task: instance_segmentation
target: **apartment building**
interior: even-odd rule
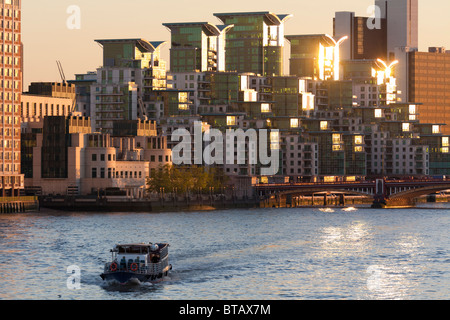
[[[429,52],[411,52],[407,53],[407,58],[408,82],[407,89],[409,101],[416,101],[421,103],[419,118],[421,122],[430,123],[444,123],[448,125],[443,128],[443,133],[450,134],[450,117],[448,112],[450,104],[450,53],[446,53],[442,50],[440,51],[435,48],[430,48]]]
[[[206,22],[190,22],[188,23],[166,23],[162,24],[171,32],[171,39],[170,60],[171,72],[216,71],[225,71],[225,40],[226,34],[234,25],[216,25]]]
[[[236,12],[232,13],[215,13],[214,16],[221,20],[226,25],[235,25],[226,33],[226,42],[225,46],[226,56],[226,71],[233,71],[241,73],[249,72],[265,76],[270,75],[283,75],[284,63],[284,31],[286,21],[293,16],[289,14],[275,14],[271,12]]]
[[[21,116],[21,106],[23,79],[23,49],[21,31],[22,27],[21,20],[22,16],[21,7],[21,0],[2,0],[0,3],[0,16],[1,20],[0,35],[0,46],[2,51],[0,57],[0,66],[1,70],[0,77],[1,84],[0,101],[0,196],[18,196],[24,187],[24,177],[21,173],[21,142],[20,138]]]
[[[166,88],[166,68],[165,63],[160,57],[160,48],[165,42],[152,42],[142,39],[109,39],[95,41],[103,46],[103,66],[97,70],[96,82],[91,84],[90,93],[90,115],[94,131],[112,133],[114,121],[143,119],[147,117],[144,104],[145,97],[154,91]]]

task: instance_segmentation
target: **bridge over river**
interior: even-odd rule
[[[279,202],[282,199],[291,199],[297,196],[306,196],[323,195],[326,203],[326,196],[332,194],[339,195],[341,204],[345,203],[345,196],[351,195],[352,196],[358,195],[373,198],[373,207],[377,207],[381,208],[391,206],[410,206],[414,205],[417,198],[422,196],[450,190],[450,179],[436,179],[430,178],[428,179],[392,180],[386,179],[367,180],[348,182],[328,182],[306,183],[266,184],[258,184],[255,188],[257,193],[261,199],[267,200],[275,197]]]

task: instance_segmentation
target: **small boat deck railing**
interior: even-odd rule
[[[168,256],[168,248],[169,246],[168,245],[164,246],[161,250],[160,248],[160,257],[166,258],[164,257]]]
[[[144,259],[139,261],[140,262],[134,261],[130,261],[127,263],[119,263],[115,261],[106,263],[104,269],[105,272],[119,272],[117,271],[131,272],[139,274],[148,274],[157,275],[166,271],[164,270],[168,265],[168,255],[166,254],[159,262],[155,263],[149,263],[146,267]],[[116,268],[112,268],[112,263],[116,263]]]

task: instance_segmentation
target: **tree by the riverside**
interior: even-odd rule
[[[153,171],[151,175],[147,180],[147,192],[155,192],[159,193],[163,191],[166,193],[207,192],[214,190],[214,192],[218,192],[226,186],[227,179],[222,170],[215,168],[196,166],[184,166],[164,165]]]

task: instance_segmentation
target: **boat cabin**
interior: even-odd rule
[[[146,266],[151,263],[158,263],[161,258],[165,256],[165,251],[167,251],[167,244],[154,244],[151,243],[147,244],[126,244],[116,245],[112,251],[112,260],[118,264],[120,269],[123,269],[130,266],[131,264],[136,263],[140,267]],[[164,255],[161,254],[164,249]]]

